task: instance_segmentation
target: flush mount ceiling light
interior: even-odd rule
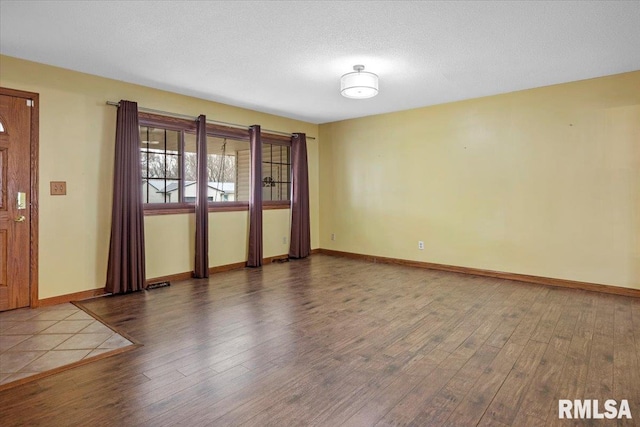
[[[362,71],[366,68],[362,65],[354,65],[353,67],[354,71],[343,75],[341,78],[341,94],[347,98],[358,99],[362,99],[374,97],[378,94],[378,76],[374,73]]]

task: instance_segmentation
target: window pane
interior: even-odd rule
[[[179,179],[180,177],[180,157],[176,155],[166,155],[165,160],[166,158],[166,178]]]
[[[180,187],[180,180],[166,180],[166,185],[163,192],[164,199],[164,203],[180,203],[180,193],[179,195]]]
[[[165,131],[166,150],[168,154],[179,154],[179,140],[180,134],[178,131],[166,130]]]
[[[270,144],[263,144],[262,183],[262,193],[264,201],[286,201],[290,199],[290,160],[289,155],[290,147]]]
[[[164,198],[165,179],[143,179],[143,183],[142,194],[144,203],[164,203]]]
[[[182,156],[180,152],[182,133],[178,131],[144,126],[140,126],[140,157],[142,177],[142,197],[144,203],[180,203],[183,191],[180,187],[182,180]]]
[[[143,179],[142,182],[142,187],[141,191],[142,197],[142,203],[148,203],[148,195],[149,185],[147,181],[148,180]]]
[[[140,126],[140,138],[141,148],[145,149],[149,148],[164,151],[165,141],[165,129],[152,128],[144,126]]]
[[[147,178],[148,177],[147,160],[147,153],[141,151],[140,155],[141,167],[141,174],[143,178]]]
[[[208,185],[208,197],[209,201],[219,202],[230,201],[249,201],[249,170],[250,166],[249,157],[249,143],[245,141],[209,136],[207,138],[207,163]]]
[[[197,161],[197,139],[195,133],[184,133],[184,140],[184,192],[185,196],[184,201],[187,203],[195,203],[196,199]]]
[[[154,152],[147,152],[147,178],[165,178],[165,155],[160,153]]]
[[[236,151],[237,159],[237,190],[236,192],[237,200],[242,201],[249,201],[250,183],[250,151],[247,146],[247,149]]]
[[[184,179],[187,181],[191,181],[195,182],[197,178],[197,165],[196,142],[196,135],[193,133],[185,133],[184,138]]]

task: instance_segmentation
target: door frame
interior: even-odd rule
[[[18,90],[0,87],[0,95],[10,96],[33,101],[30,128],[30,203],[29,207],[30,227],[30,258],[29,267],[30,307],[34,308],[38,306],[38,214],[38,194],[39,160],[39,94],[37,93]]]

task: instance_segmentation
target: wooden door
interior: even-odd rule
[[[31,216],[30,173],[31,119],[33,100],[2,94],[0,98],[0,254],[0,311],[30,306],[30,232]]]

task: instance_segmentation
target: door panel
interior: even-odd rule
[[[0,240],[0,311],[29,306],[30,302],[30,208],[30,179],[31,107],[27,105],[27,99],[0,94]],[[20,210],[18,204],[18,192],[25,193],[26,206]]]

